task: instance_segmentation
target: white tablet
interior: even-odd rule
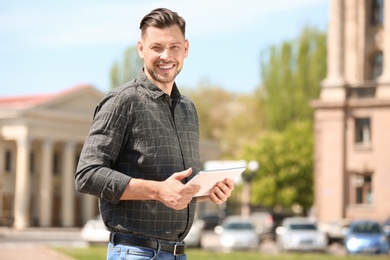
[[[208,170],[202,171],[195,175],[186,185],[199,185],[201,188],[198,193],[196,193],[194,197],[204,196],[209,195],[209,194],[211,190],[217,182],[222,181],[227,178],[234,180],[243,173],[246,168],[244,167],[236,167],[238,168],[233,168],[213,170]]]

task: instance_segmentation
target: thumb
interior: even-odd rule
[[[178,180],[180,181],[185,178],[191,175],[192,171],[192,168],[187,168],[189,169],[179,172],[175,173],[172,177],[173,177]]]

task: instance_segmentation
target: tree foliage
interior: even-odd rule
[[[268,132],[253,142],[245,145],[243,158],[248,161],[253,160],[259,161],[261,166],[254,179],[251,183],[252,191],[252,204],[270,207],[281,206],[288,209],[296,203],[306,210],[311,206],[313,199],[313,131],[312,126],[313,118],[313,111],[309,104],[310,100],[318,98],[320,90],[320,83],[326,74],[326,34],[314,28],[306,27],[298,38],[292,41],[286,41],[279,45],[272,46],[263,53],[261,63],[262,86],[259,90],[261,94],[261,100],[264,105],[265,124]]]
[[[111,87],[112,88],[119,86],[126,82],[135,78],[138,74],[143,65],[143,60],[139,57],[138,52],[136,46],[131,46],[126,49],[124,53],[122,63],[115,62],[112,66],[110,71]]]
[[[310,100],[318,98],[320,90],[320,81],[325,78],[326,72],[326,34],[314,28],[306,27],[301,34],[296,40],[283,42],[280,46],[275,45],[271,47],[262,54],[261,66],[262,84],[265,103],[265,111],[267,127],[272,130],[282,130],[291,122],[297,120],[312,120],[313,111],[309,104]]]
[[[197,109],[199,119],[200,131],[200,138],[212,140],[218,142],[224,159],[236,159],[241,153],[242,144],[258,135],[262,130],[264,125],[263,120],[261,103],[257,102],[256,95],[247,95],[228,92],[221,87],[212,84],[207,79],[203,79],[199,83],[198,87],[194,89],[187,89],[183,91],[194,103]]]
[[[295,204],[302,206],[306,210],[312,205],[313,197],[313,162],[312,158],[313,150],[313,144],[312,123],[308,121],[290,123],[284,132],[270,132],[264,135],[256,141],[247,145],[244,149],[244,157],[248,160],[257,160],[260,164],[260,168],[251,182],[252,192],[251,200],[254,205],[262,205],[268,207],[281,206],[285,208],[290,207]]]

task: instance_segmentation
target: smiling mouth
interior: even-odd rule
[[[173,65],[165,65],[159,64],[161,65],[157,65],[158,68],[164,70],[168,70],[173,68],[175,66]]]

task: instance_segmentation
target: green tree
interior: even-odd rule
[[[268,207],[281,206],[286,209],[296,204],[301,206],[306,211],[312,205],[313,199],[313,162],[312,158],[313,152],[313,146],[312,123],[309,121],[293,122],[282,132],[270,132],[264,135],[252,143],[245,146],[244,151],[244,158],[247,160],[257,160],[260,164],[260,168],[251,182],[252,191],[251,202],[255,205],[260,205]]]
[[[320,90],[320,81],[326,76],[326,34],[314,28],[306,27],[297,39],[272,46],[262,53],[261,66],[262,84],[259,90],[261,98],[260,100],[264,105],[265,125],[268,132],[259,137],[256,141],[245,145],[243,158],[248,161],[253,160],[260,161],[261,167],[251,183],[252,189],[252,204],[270,207],[279,206],[288,208],[295,204],[301,205],[306,211],[311,205],[313,200],[313,132],[312,123],[313,111],[309,104],[310,100],[318,98]]]
[[[256,95],[251,95],[239,94],[226,91],[222,87],[214,85],[206,79],[202,79],[199,83],[197,88],[191,89],[182,89],[181,92],[189,97],[194,103],[197,109],[199,119],[200,131],[200,138],[218,141],[223,159],[237,159],[242,152],[242,145],[247,141],[252,139],[260,134],[264,125],[262,111],[262,103],[257,101]]]
[[[280,46],[272,46],[262,53],[261,63],[262,89],[265,102],[265,115],[267,128],[273,130],[283,130],[291,121],[300,120],[312,120],[313,111],[309,104],[310,100],[318,98],[320,90],[320,81],[325,78],[326,72],[326,34],[314,28],[306,27],[301,34],[296,40],[283,42]]]
[[[128,81],[136,77],[143,65],[143,60],[138,56],[137,46],[131,46],[126,49],[124,53],[123,59],[121,63],[115,62],[112,66],[110,71],[111,87],[112,88],[119,86]]]

